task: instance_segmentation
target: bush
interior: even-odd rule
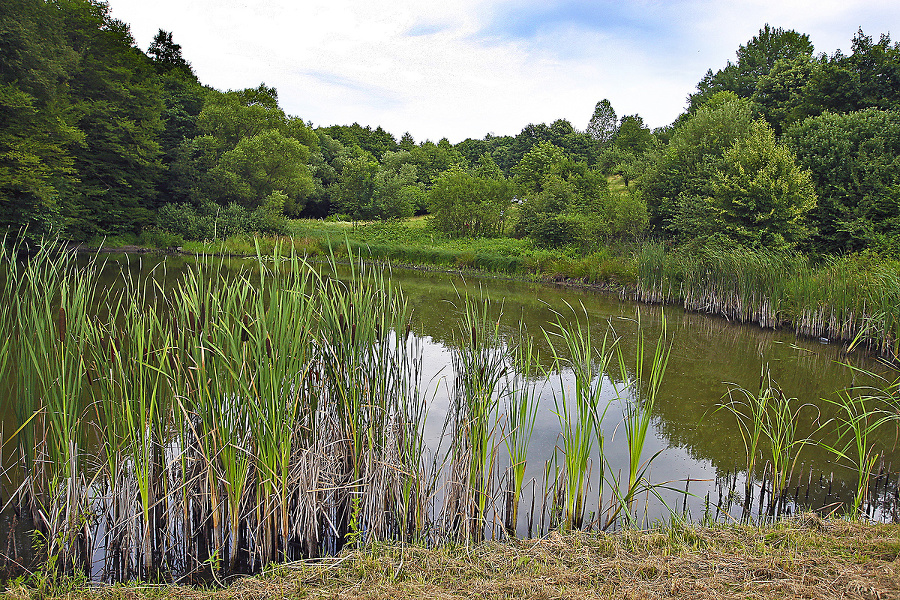
[[[143,230],[139,238],[141,245],[154,248],[172,248],[181,247],[184,243],[184,238],[179,234],[153,227],[150,227]]]
[[[167,204],[160,208],[157,217],[158,229],[179,236],[185,240],[201,240],[224,239],[253,232],[264,234],[285,235],[288,230],[288,222],[283,213],[283,208],[286,197],[279,192],[273,192],[263,204],[251,213],[243,206],[233,203],[225,207],[211,202],[204,203],[197,207],[184,203]]]
[[[196,210],[192,205],[184,203],[172,203],[165,205],[159,209],[157,220],[158,228],[180,235],[185,239],[194,240],[203,239],[205,231],[202,226]]]

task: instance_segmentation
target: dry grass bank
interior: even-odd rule
[[[732,598],[900,598],[900,525],[871,525],[808,516],[767,527],[678,527],[646,532],[627,532],[607,535],[577,534],[518,542],[429,550],[417,547],[382,545],[316,563],[294,563],[258,577],[238,579],[227,588],[210,590],[170,586],[98,586],[45,595],[22,587],[7,590],[1,597],[9,600],[48,597],[123,599],[245,600],[267,598],[524,598],[685,598],[722,600]]]

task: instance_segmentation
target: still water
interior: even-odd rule
[[[642,457],[649,462],[648,479],[658,486],[659,497],[648,493],[635,507],[639,521],[647,525],[674,512],[692,518],[741,519],[747,454],[734,415],[716,409],[733,389],[759,390],[761,373],[767,368],[773,380],[803,408],[797,415],[798,435],[835,444],[833,427],[820,427],[837,416],[837,409],[827,401],[837,399],[837,392],[852,385],[870,385],[875,382],[851,367],[870,370],[892,380],[898,375],[887,365],[824,340],[799,340],[789,331],[772,331],[685,311],[680,308],[640,305],[605,292],[544,284],[394,268],[389,278],[404,291],[413,312],[412,330],[422,348],[424,389],[428,401],[425,438],[435,457],[440,458],[442,433],[452,388],[451,350],[455,341],[466,336],[460,330],[462,299],[467,296],[488,301],[500,324],[501,335],[512,341],[523,326],[534,339],[547,375],[540,384],[540,407],[530,444],[523,505],[519,533],[542,533],[545,482],[559,453],[561,428],[553,400],[571,380],[569,374],[554,371],[545,331],[552,330],[557,319],[587,314],[595,340],[615,335],[627,364],[632,365],[639,328],[651,348],[661,334],[663,321],[671,353]],[[817,444],[803,446],[788,489],[796,490],[786,508],[788,512],[801,507],[831,511],[850,498],[856,485],[854,472]],[[157,280],[159,306],[193,260],[189,257],[109,256],[100,284],[115,290],[123,271]],[[869,510],[876,521],[897,519],[896,490],[900,458],[895,429],[885,428],[874,444],[881,457],[874,471],[882,474],[880,494]],[[609,405],[602,424],[607,478],[620,476],[627,469],[628,455],[622,424],[622,405],[616,398],[613,381],[607,379],[603,401]],[[12,406],[17,401],[0,391],[0,425],[7,436],[16,429]],[[595,451],[587,512],[597,512],[600,475]],[[0,517],[0,541],[8,539],[13,522],[8,509]],[[223,266],[236,271],[255,266],[256,259],[229,259]],[[3,449],[3,468],[12,474],[17,468],[9,446]],[[0,503],[10,498],[12,476],[0,479]],[[760,459],[753,477],[757,484],[765,477],[766,460]],[[502,477],[506,467],[499,443],[496,476]]]

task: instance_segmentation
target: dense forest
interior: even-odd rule
[[[161,29],[146,52],[136,47],[127,25],[111,17],[107,5],[97,0],[5,0],[0,6],[0,226],[33,237],[56,235],[79,243],[122,234],[154,239],[211,239],[243,232],[286,234],[291,217],[353,220],[393,219],[429,213],[431,227],[450,236],[528,236],[539,246],[593,248],[601,244],[655,238],[680,246],[705,245],[798,250],[817,255],[867,250],[895,256],[900,250],[900,45],[882,34],[877,41],[860,30],[853,36],[851,55],[816,53],[808,35],[765,25],[722,69],[705,73],[676,122],[651,132],[638,114],[619,116],[608,100],[601,100],[581,128],[564,119],[526,126],[519,134],[451,142],[416,141],[407,133],[398,138],[379,127],[352,125],[315,126],[280,109],[276,90],[266,86],[221,92],[200,83],[172,34]],[[624,193],[610,193],[610,180],[624,182]]]

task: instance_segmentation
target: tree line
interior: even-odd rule
[[[853,37],[852,54],[816,54],[807,35],[767,26],[738,50],[736,60],[702,78],[683,112],[673,124],[651,131],[637,114],[619,117],[608,100],[599,101],[583,130],[564,119],[526,126],[519,134],[451,142],[416,141],[408,132],[398,139],[380,127],[353,125],[316,126],[281,109],[276,89],[266,86],[224,92],[202,85],[170,32],[160,30],[146,52],[137,47],[127,25],[113,18],[100,0],[7,0],[0,9],[0,225],[33,237],[55,234],[77,242],[104,236],[174,233],[185,238],[205,239],[245,232],[286,233],[289,218],[392,219],[430,213],[432,227],[450,236],[524,235],[545,246],[571,245],[587,251],[611,240],[638,240],[651,235],[680,245],[715,244],[828,253],[863,250],[896,251],[900,243],[900,46],[883,34],[877,42],[860,31]]]

